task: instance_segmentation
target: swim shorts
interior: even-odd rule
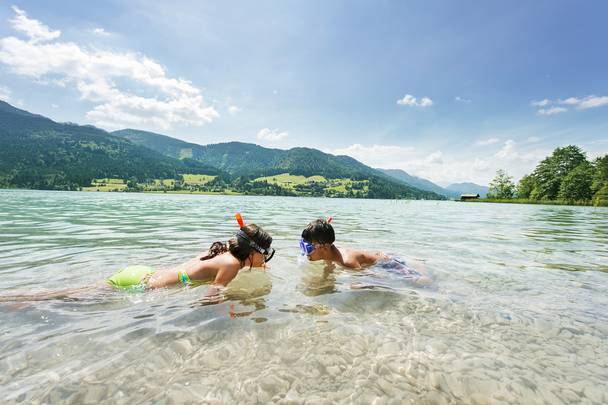
[[[389,255],[385,258],[380,259],[375,265],[386,270],[391,273],[396,274],[403,277],[412,279],[416,279],[422,276],[420,273],[413,268],[407,265],[404,260],[396,256]]]

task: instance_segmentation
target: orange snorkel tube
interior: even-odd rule
[[[245,225],[243,219],[240,213],[238,211],[235,215],[235,217],[240,228],[241,230]]]

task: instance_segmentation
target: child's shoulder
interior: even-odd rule
[[[349,267],[358,268],[366,267],[374,264],[380,259],[386,255],[382,252],[378,251],[373,251],[358,249],[341,249],[344,262],[345,265]]]

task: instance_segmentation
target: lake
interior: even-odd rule
[[[184,403],[336,403],[607,403],[608,367],[608,208],[442,202],[272,197],[94,193],[0,190],[0,294],[40,292],[82,286],[102,280],[126,265],[170,266],[191,258],[217,240],[226,240],[238,229],[233,214],[240,210],[246,222],[259,224],[272,234],[277,253],[267,270],[244,270],[229,287],[229,300],[216,305],[200,305],[207,286],[165,289],[146,293],[100,292],[76,299],[0,303],[0,397],[3,403],[31,402],[74,403]],[[337,269],[325,272],[323,265],[298,260],[298,237],[309,220],[333,215],[338,245],[395,252],[411,263],[423,263],[435,281],[428,289],[413,286],[397,276],[375,269],[359,272]]]

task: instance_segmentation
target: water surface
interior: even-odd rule
[[[208,286],[169,289],[145,293],[103,292],[72,299],[0,304],[0,397],[6,402],[98,403],[202,402],[219,403],[372,403],[607,403],[603,387],[608,379],[608,214],[607,208],[453,203],[449,202],[101,193],[84,193],[0,190],[0,294],[37,292],[82,286],[104,279],[123,266],[142,263],[157,267],[179,263],[207,248],[212,241],[228,239],[237,228],[233,214],[240,210],[247,221],[260,224],[274,236],[277,253],[268,271],[245,271],[231,284],[229,301],[209,307],[199,304]],[[431,288],[418,288],[392,275],[373,270],[361,273],[343,270],[325,271],[322,265],[298,262],[298,236],[308,220],[332,214],[339,245],[396,252],[411,263],[423,263],[436,281]]]

